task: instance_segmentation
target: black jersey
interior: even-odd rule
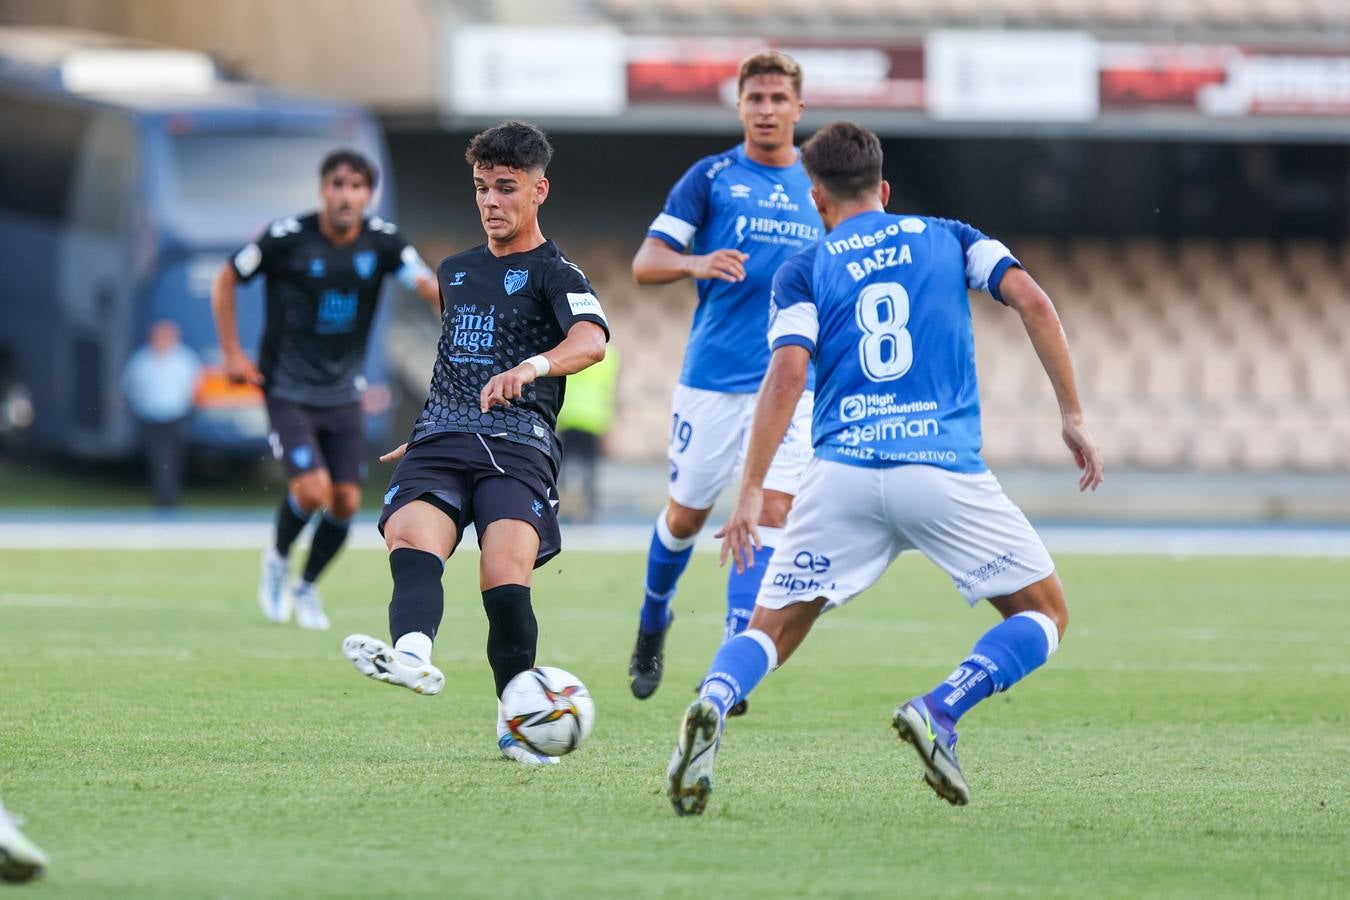
[[[246,282],[260,274],[266,275],[266,319],[259,360],[265,392],[306,404],[326,406],[353,402],[360,398],[365,353],[384,277],[395,272],[410,288],[420,275],[430,273],[415,249],[406,242],[393,224],[374,217],[365,220],[355,241],[342,247],[335,246],[320,232],[317,212],[306,216],[275,221],[260,238],[234,254],[231,260],[238,280]]]
[[[522,396],[506,407],[496,406],[486,413],[480,411],[480,392],[490,378],[558,345],[576,322],[593,322],[608,331],[607,321],[585,273],[566,259],[551,240],[532,250],[497,258],[483,245],[445,259],[437,270],[442,300],[442,332],[427,401],[412,431],[412,443],[436,433],[462,432],[496,436],[538,449],[551,457],[556,469],[561,457],[554,428],[564,397],[565,377],[542,377],[525,386]]]

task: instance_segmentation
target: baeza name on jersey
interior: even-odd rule
[[[827,241],[823,244],[831,255],[871,249],[871,253],[860,260],[847,262],[846,269],[855,282],[860,281],[869,275],[879,271],[913,263],[912,251],[908,243],[897,246],[879,246],[889,237],[894,237],[902,233],[921,233],[926,226],[921,220],[908,218],[897,222],[892,222],[870,234],[852,234],[845,238]]]

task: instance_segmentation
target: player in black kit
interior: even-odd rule
[[[443,614],[442,572],[468,524],[475,524],[481,550],[480,587],[489,625],[487,652],[499,697],[510,678],[534,665],[538,629],[530,598],[531,571],[560,552],[555,483],[560,460],[559,442],[554,430],[568,376],[604,358],[609,326],[588,279],[540,231],[537,211],[550,192],[545,170],[553,152],[544,134],[532,125],[508,122],[474,136],[466,151],[487,243],[446,259],[438,269],[444,324],[427,401],[407,443],[381,459],[397,460],[380,522],[394,583],[388,618],[393,644],[363,634],[346,638],[343,650],[362,674],[428,695],[441,691],[445,676],[430,662],[432,645]],[[498,710],[498,745],[505,756],[530,765],[558,761],[532,752],[510,735]]]
[[[221,269],[213,287],[212,304],[227,375],[233,381],[261,385],[270,419],[272,450],[286,467],[289,488],[277,511],[274,540],[264,552],[258,598],[265,615],[274,622],[289,621],[293,609],[299,626],[325,630],[329,625],[314,583],[342,546],[359,503],[365,453],[361,403],[365,354],[383,280],[392,273],[439,310],[439,296],[433,274],[392,223],[364,215],[379,176],[371,162],[351,149],[329,153],[320,166],[322,207],[313,214],[275,221],[257,240],[238,251]],[[266,278],[266,322],[257,366],[242,350],[237,332],[235,285],[263,274]],[[301,577],[289,588],[285,585],[290,547],[314,513],[323,509]]]

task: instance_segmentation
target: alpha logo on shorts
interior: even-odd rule
[[[301,445],[291,450],[289,456],[291,463],[297,468],[303,470],[310,468],[314,460],[314,456],[313,449],[307,445]]]
[[[795,567],[809,571],[815,574],[823,574],[829,571],[831,564],[831,559],[821,554],[815,554],[808,550],[802,550],[795,554],[793,561]]]
[[[536,516],[541,518],[544,507],[544,503],[536,498],[532,503],[532,510]]]
[[[384,505],[388,505],[396,495],[400,487],[400,484],[395,484],[384,494],[383,501]]]
[[[511,295],[517,292],[527,284],[529,276],[528,270],[522,270],[508,269],[505,274],[503,283],[506,295]]]
[[[366,250],[354,254],[353,259],[353,265],[358,275],[363,279],[368,279],[374,274],[377,258],[375,251]]]

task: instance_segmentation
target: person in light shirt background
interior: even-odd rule
[[[201,365],[197,355],[182,343],[178,326],[170,320],[160,320],[152,325],[147,343],[132,354],[122,375],[122,387],[131,411],[140,424],[154,506],[168,509],[176,505],[180,491],[184,466],[184,426],[194,407],[194,393],[200,375]]]

